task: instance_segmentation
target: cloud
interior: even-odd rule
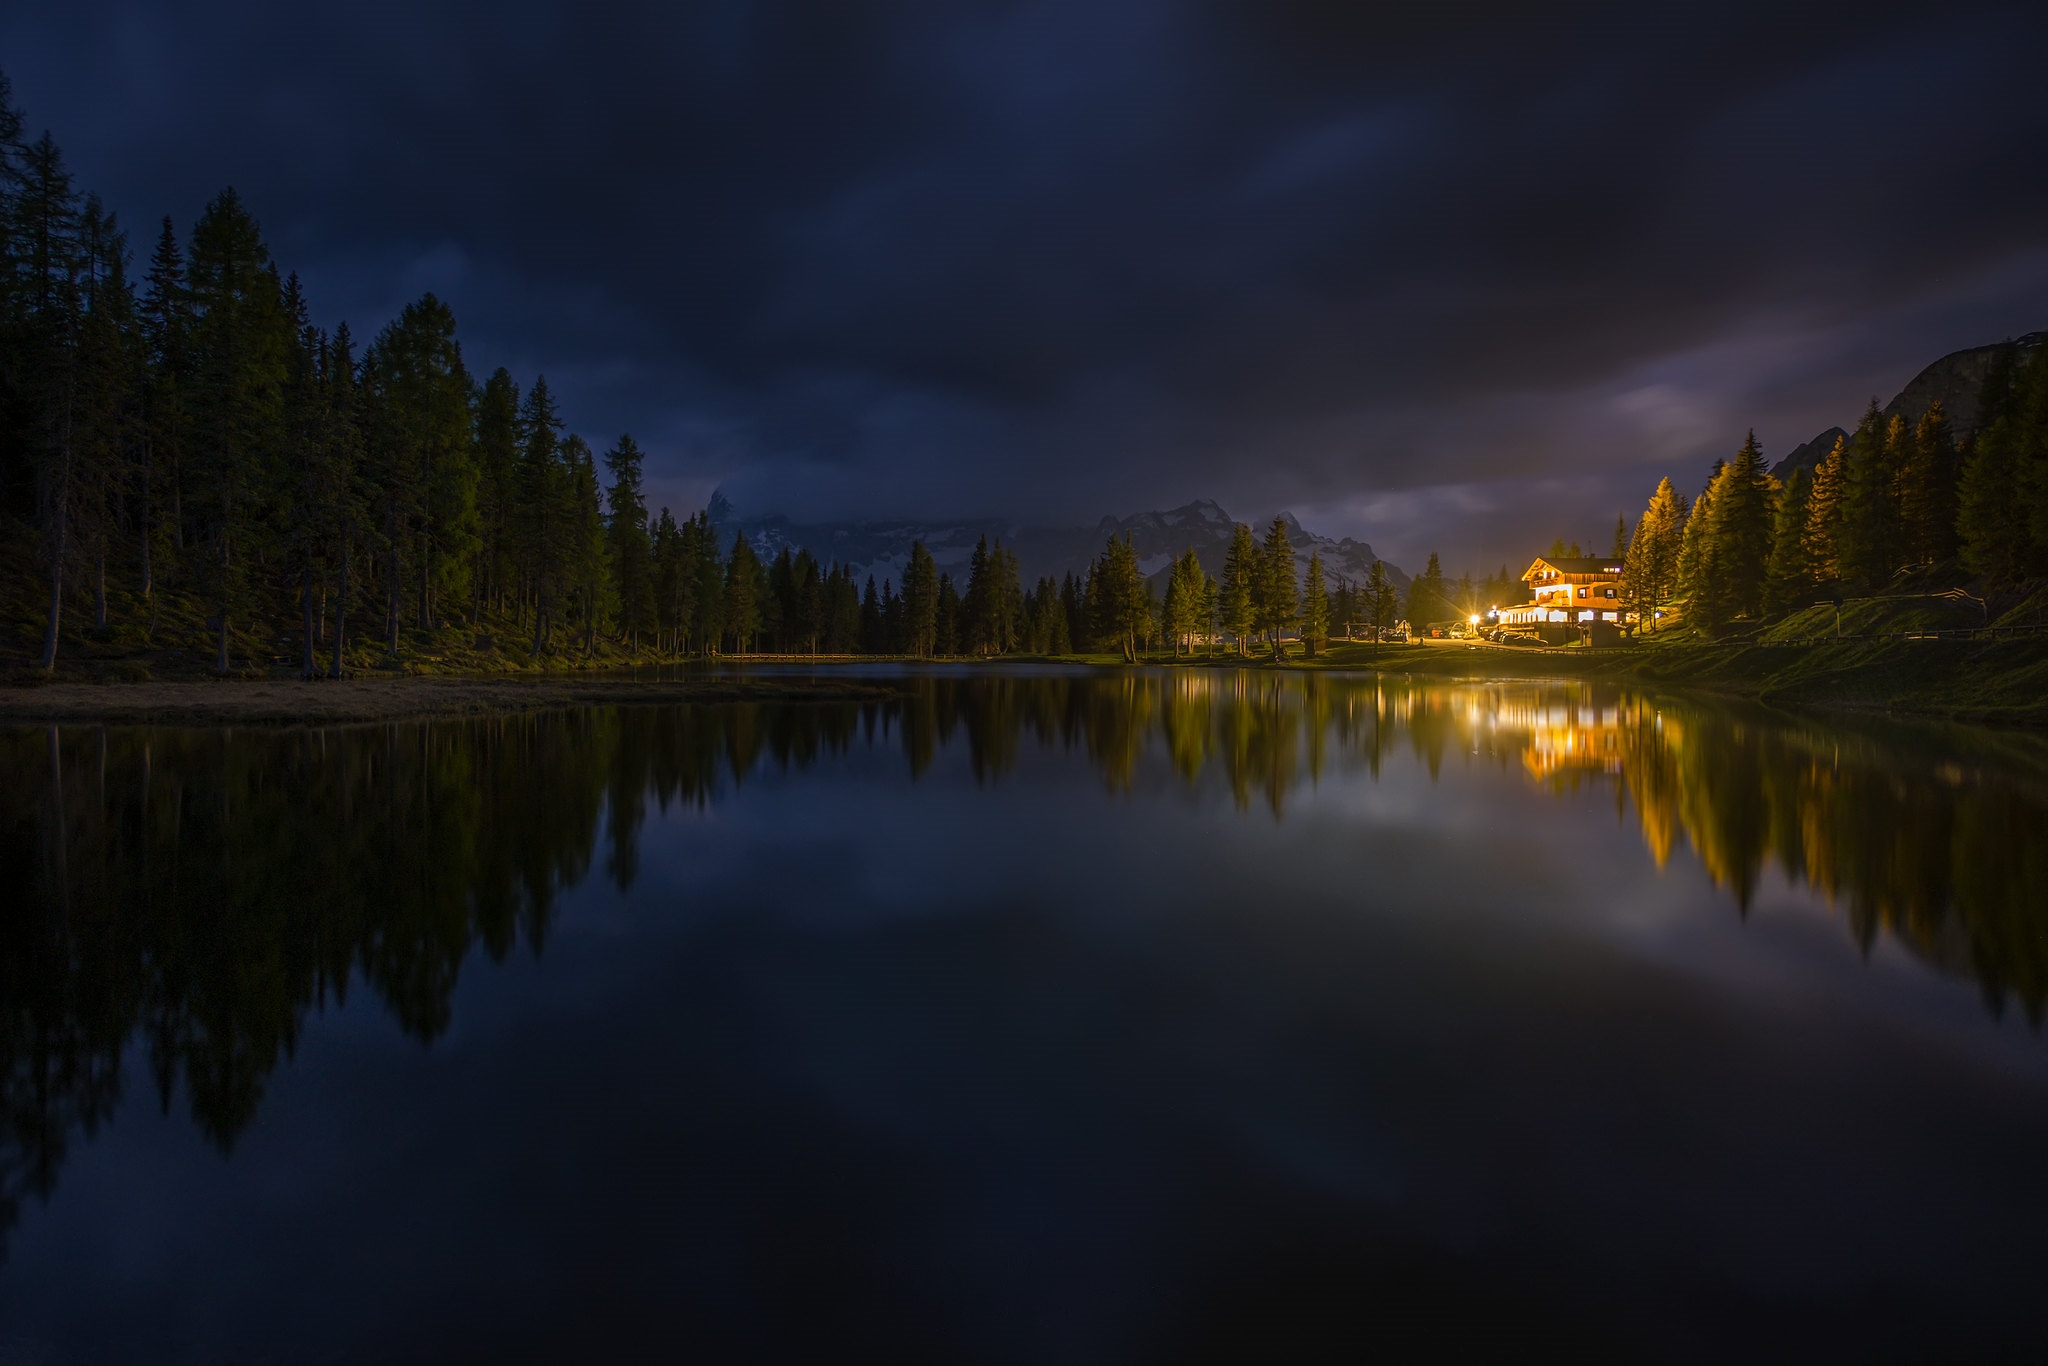
[[[1654,465],[1691,484],[1753,424],[1789,448],[1941,353],[2048,322],[2048,113],[2030,93],[2048,19],[2006,6],[1393,7],[1299,3],[808,4],[196,7],[177,16],[88,0],[0,18],[0,44],[20,100],[131,225],[192,216],[218,186],[233,182],[258,210],[280,261],[306,276],[318,312],[370,334],[415,290],[433,287],[456,307],[472,367],[547,373],[573,425],[600,442],[631,429],[652,451],[652,479],[680,495],[726,480],[796,511],[1100,513],[1207,495],[1234,507],[1323,508],[1347,530],[1494,562],[1531,538],[1513,515],[1612,524],[1571,502],[1581,480],[1629,506]]]

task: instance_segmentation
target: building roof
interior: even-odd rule
[[[1563,574],[1599,574],[1617,572],[1621,569],[1621,562],[1613,557],[1559,557],[1539,556],[1525,574],[1525,578],[1539,566],[1546,566]]]

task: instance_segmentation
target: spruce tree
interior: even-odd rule
[[[1936,563],[1951,559],[1957,554],[1957,453],[1945,407],[1935,398],[1914,428],[1912,458],[1902,495],[1903,511],[1916,563]]]
[[[761,600],[765,583],[758,557],[742,533],[737,533],[725,567],[725,603],[723,617],[724,630],[733,640],[735,654],[751,653],[761,625]]]
[[[520,413],[521,448],[515,483],[518,496],[513,521],[513,537],[518,548],[521,573],[520,598],[522,607],[530,602],[534,615],[533,655],[537,657],[548,644],[559,599],[564,592],[571,560],[572,501],[568,478],[560,457],[562,424],[544,376],[538,376],[526,394]]]
[[[159,566],[184,548],[180,457],[187,441],[186,402],[190,316],[184,261],[170,217],[165,216],[147,273],[140,309],[146,367],[141,504],[142,594],[153,602]]]
[[[967,585],[962,601],[962,611],[965,641],[969,652],[982,655],[993,653],[995,649],[994,612],[992,606],[993,588],[991,579],[987,537],[983,535],[978,540],[971,557]]]
[[[1283,658],[1282,635],[1293,624],[1297,613],[1298,597],[1294,555],[1284,517],[1276,516],[1270,525],[1261,549],[1255,583],[1255,608],[1257,628],[1268,635],[1274,658]]]
[[[1723,465],[1710,490],[1706,556],[1708,564],[1693,598],[1698,624],[1711,631],[1736,618],[1759,615],[1763,609],[1773,526],[1773,489],[1768,467],[1752,430],[1733,460]]]
[[[1886,421],[1873,397],[1849,445],[1837,535],[1839,572],[1843,580],[1861,591],[1873,592],[1884,588],[1896,566],[1899,538],[1896,482],[1891,462],[1896,449],[1887,443]]]
[[[1307,653],[1312,657],[1323,653],[1329,639],[1331,606],[1319,551],[1311,553],[1307,569],[1300,614],[1300,633]]]
[[[608,510],[607,542],[618,607],[619,630],[629,648],[637,651],[642,634],[657,630],[651,548],[643,490],[643,454],[629,434],[624,434],[604,458],[611,481],[605,496]]]
[[[477,540],[476,497],[478,477],[471,381],[463,363],[454,316],[445,304],[431,293],[406,306],[373,342],[366,370],[372,419],[368,435],[372,462],[385,482],[384,506],[393,616],[389,624],[391,649],[397,653],[397,609],[401,572],[409,570],[417,623],[422,632],[434,629],[440,597],[464,591]]]
[[[481,566],[474,580],[478,599],[502,608],[515,555],[513,535],[516,517],[520,395],[517,385],[508,371],[500,366],[485,383],[476,401],[477,505]]]
[[[1690,622],[1702,608],[1702,595],[1706,590],[1714,569],[1711,530],[1713,523],[1713,492],[1725,466],[1725,461],[1716,460],[1706,487],[1692,505],[1684,526],[1674,570],[1678,596],[1687,602],[1687,617]]]
[[[1395,624],[1397,617],[1396,591],[1392,582],[1387,576],[1383,562],[1375,559],[1370,569],[1365,591],[1374,642],[1379,643],[1383,633]]]
[[[1848,459],[1848,445],[1845,438],[1838,437],[1830,452],[1816,467],[1807,497],[1803,549],[1809,573],[1817,584],[1831,583],[1841,579],[1839,533]]]
[[[919,658],[931,658],[936,651],[938,643],[938,570],[929,551],[921,540],[913,542],[900,596],[902,617],[902,637],[897,644],[902,651]]]
[[[1244,655],[1246,640],[1257,627],[1255,588],[1259,570],[1258,548],[1248,525],[1238,522],[1233,528],[1219,587],[1219,623],[1224,632],[1234,637],[1240,655]]]
[[[1429,555],[1424,573],[1411,580],[1407,608],[1407,617],[1419,632],[1429,621],[1442,619],[1449,609],[1439,554],[1433,552]]]
[[[187,268],[192,319],[191,419],[193,444],[190,491],[204,549],[194,579],[214,617],[216,672],[227,673],[232,620],[254,607],[250,575],[264,549],[271,491],[278,486],[277,455],[282,445],[283,392],[292,327],[282,308],[282,288],[257,224],[231,188],[210,202],[194,226]]]
[[[1675,587],[1679,554],[1687,518],[1685,504],[1668,478],[1662,479],[1639,521],[1624,560],[1624,592],[1636,609],[1638,626],[1648,626],[1654,630],[1662,609],[1672,598]]]
[[[1808,477],[1804,469],[1794,469],[1777,496],[1772,526],[1771,549],[1765,588],[1765,607],[1772,612],[1783,612],[1805,604],[1811,597],[1812,577],[1806,554],[1807,497],[1810,489]]]

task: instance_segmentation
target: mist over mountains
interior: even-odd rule
[[[852,566],[856,577],[900,582],[913,542],[922,541],[942,571],[963,582],[975,546],[982,537],[1009,547],[1018,557],[1021,576],[1027,585],[1045,575],[1057,580],[1070,572],[1082,577],[1110,538],[1129,536],[1142,572],[1151,580],[1162,580],[1175,557],[1192,546],[1209,574],[1220,577],[1235,518],[1213,500],[1199,500],[1171,510],[1140,512],[1121,518],[1106,515],[1093,525],[1028,526],[997,518],[940,521],[886,520],[799,523],[779,514],[748,516],[719,492],[706,508],[724,546],[741,533],[765,562],[788,550],[807,550],[822,563]],[[1319,552],[1332,585],[1340,578],[1356,584],[1365,582],[1375,561],[1385,563],[1388,579],[1405,592],[1411,575],[1377,556],[1370,545],[1348,537],[1337,539],[1308,532],[1291,513],[1283,513],[1300,573],[1305,571],[1311,553]],[[1262,537],[1267,519],[1256,519],[1252,528]]]

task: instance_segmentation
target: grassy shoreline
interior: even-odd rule
[[[1803,707],[1895,713],[2001,726],[2048,727],[2048,637],[1997,640],[1850,641],[1796,645],[1668,640],[1608,650],[1536,650],[1463,642],[1381,647],[1338,642],[1317,658],[1242,658],[1228,654],[1143,658],[1144,667],[1360,672],[1421,679],[1600,679]],[[904,663],[886,658],[726,657],[731,672],[652,680],[615,676],[633,666],[622,660],[592,661],[588,671],[484,671],[430,675],[377,673],[307,683],[290,677],[64,680],[0,687],[0,723],[61,722],[180,724],[334,724],[505,714],[591,704],[757,701],[871,700],[893,696],[901,686],[886,679],[831,675],[849,665]],[[1127,667],[1113,655],[1007,657],[992,666],[1063,664],[1112,669]],[[748,664],[805,664],[804,674],[747,675]]]
[[[100,684],[67,682],[0,689],[0,724],[67,723],[194,725],[329,725],[498,716],[587,705],[882,700],[897,690],[871,680],[795,677],[770,679],[722,676],[675,680],[515,677],[375,678],[313,681],[275,680],[160,681]]]

